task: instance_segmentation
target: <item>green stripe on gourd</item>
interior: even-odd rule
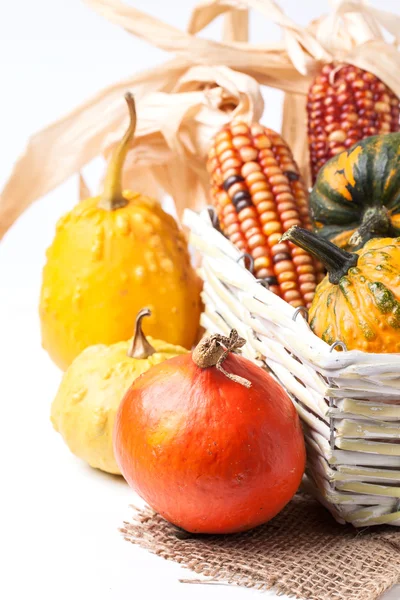
[[[320,260],[327,269],[328,274],[318,287],[312,304],[309,311],[309,323],[313,331],[326,342],[331,344],[336,341],[343,341],[349,350],[354,349],[370,352],[400,352],[400,239],[383,238],[370,240],[363,248],[355,253],[350,253],[315,234],[294,226],[281,238],[296,244]]]
[[[400,132],[390,134],[370,137],[357,143],[353,147],[329,160],[321,170],[310,196],[310,211],[315,231],[325,239],[333,240],[337,245],[353,250],[359,249],[370,239],[377,237],[400,237]]]

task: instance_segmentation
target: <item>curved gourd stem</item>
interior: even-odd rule
[[[393,227],[392,228],[389,212],[385,206],[374,206],[366,209],[363,216],[361,224],[349,240],[349,244],[353,246],[362,246],[367,241],[375,237],[396,237],[396,233]]]
[[[230,353],[242,347],[247,341],[240,337],[235,329],[232,329],[229,337],[224,336],[219,334],[215,334],[200,341],[192,353],[192,358],[195,364],[202,369],[215,367],[228,378],[233,381],[242,385],[247,388],[251,388],[251,382],[244,378],[226,371],[222,365],[224,361]]]
[[[99,204],[100,208],[111,211],[125,206],[129,201],[123,196],[121,179],[124,162],[135,133],[137,119],[134,99],[132,93],[125,93],[125,99],[129,110],[130,122],[127,130],[123,138],[114,150],[108,166],[102,195]]]
[[[339,248],[334,244],[307,230],[294,225],[282,236],[281,241],[289,241],[305,250],[320,261],[324,265],[327,270],[330,283],[334,284],[338,284],[341,278],[347,274],[349,269],[356,266],[359,258],[357,254],[351,253]]]
[[[155,348],[150,344],[143,332],[142,327],[142,322],[143,318],[147,316],[151,316],[151,311],[147,308],[143,308],[138,314],[136,318],[134,335],[131,347],[128,352],[128,356],[138,359],[146,359],[150,356],[156,352]]]

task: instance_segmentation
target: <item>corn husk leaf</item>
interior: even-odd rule
[[[0,196],[0,238],[30,204],[56,187],[72,175],[78,175],[86,164],[98,156],[108,156],[126,127],[127,117],[123,96],[128,89],[134,94],[137,104],[138,122],[136,139],[127,158],[125,184],[132,189],[162,198],[166,193],[174,198],[179,216],[185,207],[197,208],[207,203],[208,180],[205,168],[205,157],[212,138],[220,127],[235,117],[248,121],[261,119],[263,107],[260,84],[284,90],[283,135],[292,148],[303,175],[308,182],[308,160],[305,100],[309,85],[322,63],[335,59],[353,64],[375,73],[400,97],[400,55],[399,51],[400,17],[371,7],[361,0],[332,2],[332,12],[306,28],[294,23],[273,0],[206,0],[198,4],[191,15],[187,31],[180,30],[117,0],[85,0],[87,4],[106,18],[136,36],[172,53],[174,57],[164,64],[107,87],[70,113],[31,137]],[[257,44],[248,43],[248,13],[250,9],[281,27],[282,37],[280,42]],[[224,35],[221,41],[208,40],[198,35],[208,24],[224,14]],[[393,37],[392,43],[385,42],[385,34]]]

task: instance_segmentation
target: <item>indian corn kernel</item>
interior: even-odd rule
[[[307,192],[300,178],[299,171],[289,148],[281,136],[257,123],[249,125],[242,122],[233,122],[221,130],[216,136],[208,156],[207,168],[211,176],[211,196],[222,232],[241,250],[253,257],[255,277],[268,283],[269,289],[295,307],[310,306],[321,274],[321,269],[307,252],[287,242],[280,242],[282,234],[294,225],[310,228]]]
[[[321,72],[314,81],[309,90],[307,107],[308,121],[308,135],[312,181],[315,182],[319,170],[330,158],[354,145],[358,141],[372,135],[400,131],[399,123],[400,101],[388,87],[374,75],[354,66],[332,63],[324,66]]]

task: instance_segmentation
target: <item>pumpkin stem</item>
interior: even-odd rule
[[[147,316],[151,316],[151,311],[147,308],[143,308],[138,314],[136,318],[134,335],[131,347],[128,352],[128,356],[138,359],[146,359],[150,356],[156,352],[155,348],[150,344],[143,332],[142,327],[142,322],[143,318]]]
[[[354,232],[349,241],[349,245],[361,247],[370,239],[374,237],[396,237],[396,233],[392,227],[390,217],[387,208],[383,206],[377,207],[370,207],[365,210],[360,227]]]
[[[327,270],[330,283],[334,284],[338,284],[341,278],[347,274],[349,269],[356,266],[359,258],[357,254],[347,252],[339,248],[332,243],[305,229],[293,225],[282,237],[280,241],[289,241],[302,248],[308,252],[322,263]]]
[[[124,163],[127,154],[136,129],[136,112],[134,99],[132,94],[128,92],[124,95],[129,110],[130,122],[127,130],[123,138],[114,150],[108,166],[102,195],[99,203],[99,207],[105,210],[111,211],[126,206],[129,201],[123,196],[121,180],[121,176]]]
[[[222,364],[229,354],[240,348],[246,343],[245,339],[239,337],[237,331],[233,329],[228,337],[219,334],[215,334],[200,341],[200,342],[194,350],[192,354],[192,358],[196,365],[203,369],[215,366],[221,372],[228,378],[248,388],[252,387],[249,380],[228,372],[223,368]]]

